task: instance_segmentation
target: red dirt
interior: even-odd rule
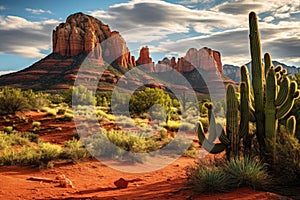
[[[186,179],[185,168],[194,164],[195,159],[182,157],[168,166],[158,171],[140,174],[119,172],[109,167],[96,160],[92,160],[75,164],[58,163],[51,169],[46,169],[42,170],[37,168],[16,166],[6,166],[0,167],[0,199],[10,200],[21,199],[119,199],[136,199],[140,200],[147,199],[176,199],[180,200],[185,199],[209,200],[214,199],[221,199],[225,200],[234,199],[254,200],[259,199],[283,199],[278,195],[267,192],[257,191],[246,188],[239,189],[226,194],[200,195],[193,194],[185,185]],[[25,124],[17,117],[11,116],[10,121],[5,124],[2,118],[0,122],[0,130],[12,123],[16,124],[19,131],[25,131],[31,128],[32,121],[42,121],[42,129],[39,134],[41,139],[47,141],[60,144],[74,136],[75,128],[73,122],[63,122],[55,120],[55,117],[48,117],[45,113],[30,112],[22,114],[20,112],[17,116],[27,116],[29,123]],[[39,182],[26,180],[31,177],[38,177],[55,179],[58,176],[63,174],[72,181],[75,188],[60,188],[57,183]],[[123,178],[127,181],[129,181],[128,188],[124,189],[117,189],[113,183],[121,178]],[[56,131],[54,127],[61,127],[63,131]]]
[[[225,194],[203,195],[196,195],[186,188],[185,184],[186,180],[185,171],[185,167],[193,164],[194,160],[190,158],[180,158],[174,163],[161,170],[150,173],[134,174],[120,172],[106,166],[95,160],[91,161],[83,162],[76,164],[69,164],[55,167],[51,169],[41,170],[36,168],[13,166],[0,168],[0,199],[82,199],[173,199],[196,199],[200,200],[223,199],[242,199],[246,200],[257,199],[279,199],[279,196],[271,193],[251,190],[252,189],[244,188]],[[75,188],[60,188],[57,183],[38,182],[26,180],[30,177],[41,177],[55,179],[54,177],[63,174],[72,181]],[[128,180],[132,180],[126,189],[117,189],[113,182],[121,178]]]

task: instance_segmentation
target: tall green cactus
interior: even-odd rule
[[[251,64],[252,70],[251,69],[252,75],[252,84],[254,93],[255,113],[257,132],[257,137],[259,144],[261,152],[264,152],[265,143],[264,139],[265,133],[265,128],[264,123],[265,119],[264,114],[264,90],[265,76],[264,69],[262,66],[262,59],[261,54],[262,50],[261,49],[260,36],[258,28],[257,17],[255,13],[251,12],[249,16],[249,22],[250,32],[249,36],[250,40]]]
[[[278,121],[286,116],[292,108],[295,100],[299,95],[299,91],[297,91],[297,85],[295,81],[290,82],[285,69],[280,66],[276,67],[272,66],[272,59],[270,54],[266,53],[264,56],[264,67],[261,58],[261,51],[260,38],[258,28],[257,17],[255,13],[251,12],[249,16],[250,38],[251,57],[252,59],[252,82],[254,98],[254,104],[256,127],[256,133],[260,147],[262,157],[263,155],[272,153],[274,158],[276,153],[272,145],[276,142],[276,135],[278,127]],[[290,131],[293,132],[293,121],[292,117],[287,123],[287,126],[290,127]]]
[[[226,120],[226,132],[221,125],[216,123],[211,106],[207,106],[209,113],[209,117],[210,125],[208,138],[205,137],[201,122],[198,125],[197,130],[200,144],[207,150],[212,153],[219,153],[225,150],[228,158],[239,156],[240,144],[240,139],[243,138],[245,150],[249,153],[251,145],[247,144],[249,137],[249,121],[256,122],[256,134],[260,148],[260,152],[262,157],[271,153],[275,156],[276,152],[272,145],[276,142],[276,138],[279,120],[287,116],[293,106],[295,99],[299,97],[300,92],[297,89],[297,83],[288,79],[286,70],[279,66],[276,67],[272,66],[272,59],[269,53],[264,54],[264,65],[262,61],[260,38],[258,28],[257,17],[255,13],[251,12],[249,16],[251,61],[252,69],[252,85],[250,85],[250,79],[246,65],[241,67],[240,102],[240,123],[238,123],[238,105],[234,88],[231,84],[227,87],[226,98],[227,105]],[[296,123],[295,117],[291,116],[287,120],[286,124],[289,134],[294,135]],[[213,143],[219,134],[219,143]]]

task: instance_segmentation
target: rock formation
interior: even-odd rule
[[[138,60],[136,61],[137,67],[138,65],[143,66],[141,67],[147,70],[147,71],[154,72],[154,61],[153,63],[151,56],[150,58],[149,48],[146,46],[141,48]]]
[[[113,64],[120,65],[126,68],[130,65],[135,66],[135,60],[133,56],[131,56],[125,41],[120,34],[116,31],[111,31],[109,26],[104,24],[100,21],[93,17],[86,15],[82,13],[76,13],[68,17],[65,23],[59,24],[53,32],[52,40],[53,44],[53,53],[57,53],[63,56],[68,57],[76,56],[81,53],[87,54],[91,52],[93,57],[103,62],[104,61],[108,63]]]
[[[159,72],[170,72],[171,77],[175,70],[182,73],[196,91],[202,93],[207,93],[208,89],[205,85],[207,80],[211,80],[210,85],[218,87],[222,87],[227,80],[216,77],[223,73],[220,53],[209,48],[205,48],[198,50],[194,48],[189,49],[184,57],[177,59],[174,57],[170,58],[165,58],[155,65],[150,55],[149,48],[145,47],[141,48],[139,56],[137,60],[131,55],[125,41],[117,31],[111,31],[109,27],[93,17],[80,13],[69,15],[65,23],[59,24],[53,32],[53,53],[30,66],[18,72],[1,76],[0,79],[0,86],[8,85],[12,87],[17,87],[26,89],[30,88],[38,90],[59,89],[67,89],[73,86],[75,80],[79,80],[86,85],[92,85],[90,89],[98,89],[102,91],[113,91],[118,81],[126,86],[137,86],[144,85],[148,87],[164,88],[164,85],[155,82],[155,78],[150,75]],[[132,81],[124,75],[128,70],[140,64],[145,71],[155,73],[139,73]],[[95,67],[94,63],[101,64],[107,63],[111,65],[103,72],[98,71]],[[93,61],[93,65],[88,65],[85,69],[82,64],[86,59],[88,53],[91,59],[87,61]],[[173,86],[184,90],[184,86],[179,84]],[[195,69],[195,67],[200,68],[200,73]],[[93,85],[92,82],[97,84]]]
[[[195,69],[195,67],[208,71],[215,70],[222,74],[223,72],[222,64],[221,60],[221,56],[220,52],[213,50],[209,48],[205,47],[205,48],[198,50],[194,48],[190,48],[187,52],[185,56],[178,59],[177,63],[174,57],[172,57],[170,61],[168,58],[164,58],[163,60],[158,62],[158,63],[155,67],[155,71],[158,72],[163,72],[168,71],[174,69],[181,73],[189,72]]]

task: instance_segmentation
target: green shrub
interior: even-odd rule
[[[58,159],[62,151],[62,148],[60,146],[48,143],[45,143],[43,142],[38,144],[40,152],[41,155],[40,160],[42,163],[48,163],[48,162],[53,160]]]
[[[74,115],[70,113],[65,113],[63,117],[64,120],[68,121],[72,121],[74,117]]]
[[[247,186],[251,187],[255,189],[261,189],[267,186],[270,182],[270,177],[263,163],[247,158],[243,160],[237,158],[229,161],[221,160],[203,160],[199,161],[195,167],[191,167],[187,169],[188,184],[194,191],[199,192],[223,192],[228,190]]]
[[[29,138],[23,137],[19,134],[21,133],[15,132],[9,135],[5,133],[0,133],[0,150],[5,148],[6,147],[16,146],[18,145],[20,146],[27,145],[31,142],[27,139]]]
[[[25,111],[30,109],[29,100],[25,97],[24,96],[21,90],[22,89],[18,89],[5,87],[0,91],[0,103],[1,101],[0,108],[0,115],[13,114],[17,112],[18,111]]]
[[[201,193],[207,193],[224,192],[228,190],[228,180],[222,169],[217,167],[213,161],[199,161],[196,167],[187,169],[188,183],[188,184],[194,192]]]
[[[79,160],[81,160],[86,159],[91,157],[90,153],[87,150],[83,145],[81,141],[74,138],[73,139],[66,142],[65,141],[64,148],[64,149],[62,153],[61,157],[66,159],[70,159],[74,162],[76,162]]]
[[[172,100],[169,95],[164,90],[157,88],[146,88],[143,90],[137,91],[130,97],[129,106],[130,113],[139,115],[149,111],[148,110],[154,105],[160,105],[166,109],[168,114],[172,105]]]
[[[276,157],[269,160],[274,160],[274,163],[270,163],[271,169],[272,170],[275,177],[279,182],[281,184],[288,184],[288,183],[292,184],[296,182],[299,182],[300,178],[300,145],[298,139],[297,139],[292,135],[291,135],[286,131],[285,127],[281,126],[279,131],[278,132],[276,140],[277,140],[275,144],[274,143],[272,144],[275,149],[276,147]]]
[[[156,141],[154,138],[145,138],[136,136],[132,134],[121,131],[112,130],[108,131],[103,130],[102,133],[98,133],[84,139],[83,142],[87,148],[93,156],[98,157],[112,158],[121,160],[130,158],[134,162],[142,162],[142,160],[147,158],[142,157],[139,153],[143,153],[150,152],[157,150],[161,147],[161,142]],[[128,157],[130,151],[132,157]]]
[[[103,120],[106,119],[110,121],[114,121],[115,120],[115,116],[110,114],[108,114],[102,110],[100,109],[99,108],[96,112],[96,114],[99,120]]]
[[[38,153],[36,148],[34,147],[33,147],[24,146],[19,149],[18,150],[9,148],[10,149],[5,149],[0,155],[0,165],[38,165],[40,158],[40,154]]]
[[[167,120],[169,121],[167,123],[163,124],[163,127],[170,130],[171,131],[177,131],[180,127],[180,122],[178,121]]]
[[[49,116],[56,116],[57,112],[56,109],[48,109],[47,114]]]
[[[241,158],[237,158],[231,160],[225,164],[224,168],[224,172],[230,181],[233,188],[237,188],[245,186],[249,186],[255,189],[261,189],[269,183],[270,178],[266,169],[264,165],[260,162],[256,161],[252,159],[246,158],[243,160],[239,159]]]
[[[40,128],[41,124],[41,122],[37,121],[33,121],[32,123],[32,127],[33,129],[36,128]]]
[[[0,103],[1,101],[0,108],[0,115],[13,114],[17,112],[18,111],[26,111],[32,109],[38,110],[39,109],[46,104],[47,104],[47,102],[44,97],[45,96],[40,93],[35,93],[31,90],[23,91],[22,90],[18,88],[13,88],[5,87],[1,89],[0,94]]]
[[[96,99],[92,92],[93,91],[88,90],[85,86],[80,85],[75,87],[74,87],[71,89],[67,90],[63,96],[64,97],[64,101],[70,105],[96,105]]]
[[[3,131],[8,134],[12,133],[13,131],[13,127],[12,126],[8,126],[4,128]]]

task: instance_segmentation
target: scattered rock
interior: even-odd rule
[[[128,187],[128,181],[124,180],[126,179],[121,178],[120,179],[114,182],[114,185],[119,189],[124,189]]]
[[[74,188],[74,186],[71,180],[67,178],[67,177],[63,174],[58,176],[54,179],[58,180],[59,183],[59,187],[68,188]]]

